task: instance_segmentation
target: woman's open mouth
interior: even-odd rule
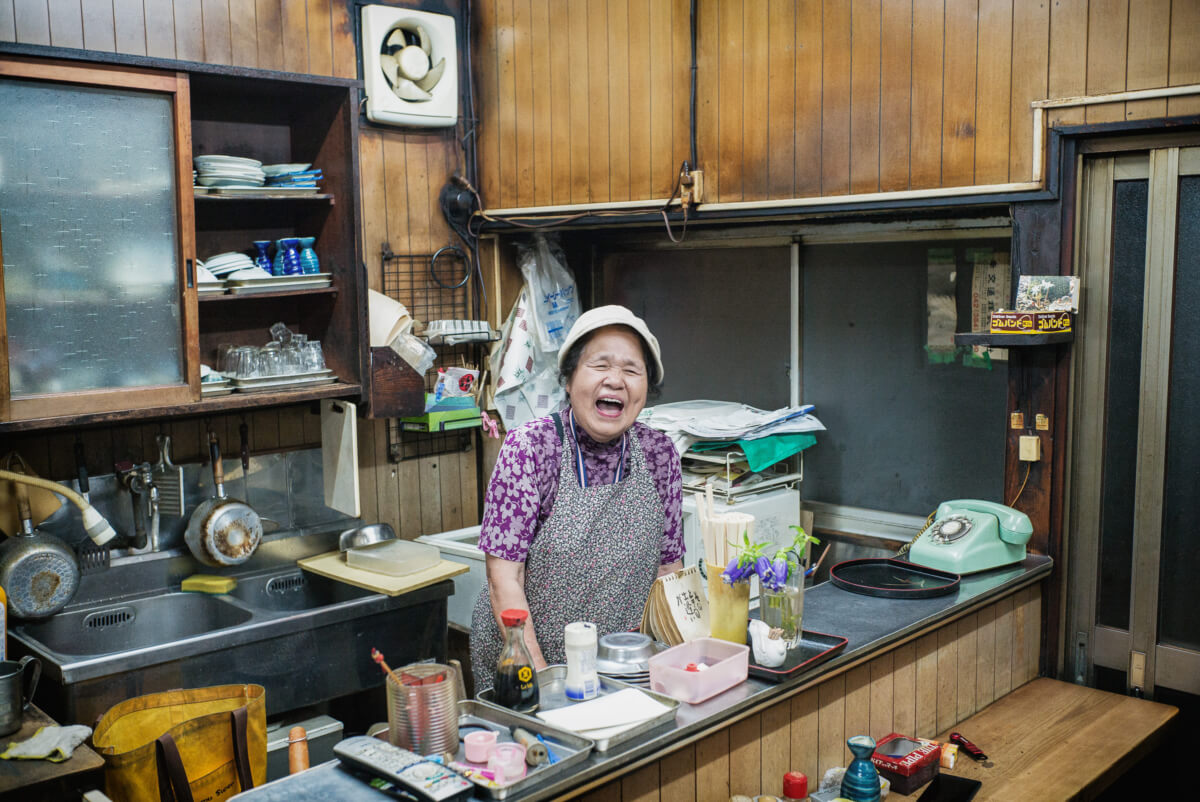
[[[625,405],[621,400],[610,397],[601,397],[596,403],[596,409],[600,415],[613,418],[620,417]]]

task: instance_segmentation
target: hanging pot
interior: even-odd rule
[[[0,547],[0,584],[6,591],[13,616],[26,619],[46,618],[60,611],[75,595],[79,582],[79,567],[75,553],[59,537],[46,533],[42,533],[33,527],[29,497],[26,485],[13,481],[21,525],[17,535],[8,538]]]
[[[223,471],[219,446],[216,436],[210,432],[209,436],[215,491],[216,495],[202,503],[193,513],[185,533],[185,541],[195,558],[206,565],[218,567],[235,565],[245,562],[254,552],[261,541],[263,529],[259,516],[247,503],[226,497],[223,481]]]

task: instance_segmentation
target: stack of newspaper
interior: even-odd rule
[[[792,406],[773,411],[765,411],[741,403],[703,400],[662,404],[646,408],[639,418],[644,424],[668,434],[681,454],[694,443],[702,441],[731,441],[760,439],[771,435],[805,433],[825,430],[824,426],[813,414],[814,405]]]

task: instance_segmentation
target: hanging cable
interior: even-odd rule
[[[698,68],[697,63],[697,0],[690,0],[690,45],[691,53],[690,76],[690,120],[689,124],[690,142],[690,165],[693,170],[699,165],[697,150],[697,132],[696,117],[697,83]]]

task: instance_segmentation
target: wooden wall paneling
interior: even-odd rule
[[[629,178],[627,200],[642,200],[655,197],[652,193],[652,151],[654,135],[652,70],[653,62],[651,55],[651,5],[650,0],[630,0],[628,7],[628,102],[627,123]]]
[[[568,3],[568,34],[565,38],[568,43],[569,109],[571,184],[569,203],[584,203],[594,200],[590,183],[590,167],[589,134],[592,124],[589,120],[590,98],[588,49],[588,6],[585,2]]]
[[[552,100],[553,79],[550,52],[552,38],[551,33],[549,0],[530,0],[531,33],[529,39],[530,51],[532,95],[532,116],[526,124],[530,129],[532,153],[531,181],[532,197],[538,205],[553,204],[553,118],[555,110]]]
[[[47,0],[49,24],[52,44],[56,47],[83,48],[84,42],[81,0]]]
[[[869,661],[853,668],[846,673],[845,702],[844,737],[848,738],[856,735],[869,734],[871,718],[871,670]],[[843,746],[842,762],[835,765],[847,766],[853,757],[847,746]]]
[[[376,426],[385,422],[374,419],[358,418],[356,423],[358,442],[358,464],[360,499],[360,511],[362,519],[367,522],[382,522],[383,518],[379,511],[379,473],[382,468],[386,468],[386,451],[383,459],[379,459],[377,452]],[[392,521],[388,521],[395,530],[396,524]]]
[[[979,611],[976,644],[976,656],[977,664],[975,696],[977,709],[982,709],[996,699],[995,684],[996,662],[997,657],[995,633],[995,619],[996,611],[994,605],[986,607]]]
[[[913,0],[912,85],[912,111],[910,181],[913,189],[939,186],[941,182],[944,36],[944,4],[942,0]]]
[[[753,797],[761,793],[761,715],[755,714],[732,724],[728,729],[729,735],[729,791],[731,795],[741,794]]]
[[[145,32],[145,52],[147,56],[162,58],[176,58],[174,10],[172,0],[143,0]]]
[[[881,155],[880,148],[881,68],[881,3],[877,0],[861,0],[852,4],[851,25],[852,30],[850,118],[850,191],[854,193],[869,193],[878,191],[879,185]]]
[[[1170,49],[1163,44],[1170,42],[1172,10],[1172,0],[1142,0],[1131,7],[1128,20],[1127,55],[1126,62],[1125,89],[1133,90],[1164,86],[1167,82],[1164,78],[1168,76]],[[1125,105],[1125,115],[1127,119],[1146,119],[1166,116],[1167,99],[1129,101]]]
[[[1079,2],[1058,2],[1050,4],[1050,38],[1047,94],[1049,98],[1071,97],[1083,95],[1087,92],[1088,26],[1088,4]],[[1080,107],[1047,110],[1047,123],[1052,126],[1058,123],[1075,124],[1084,122],[1084,110]]]
[[[665,191],[655,197],[665,197],[675,185],[679,167],[684,160],[693,161],[691,153],[689,119],[691,72],[690,0],[674,0],[671,4],[672,58],[671,85],[672,89],[671,138],[673,156],[664,176],[657,180],[664,181]],[[697,0],[697,59],[703,51],[700,46],[702,23],[705,18],[704,0]],[[715,169],[704,169],[702,154],[695,159],[706,172],[705,183],[715,174]],[[697,77],[697,106],[704,99],[699,90],[704,84]],[[699,155],[700,147],[698,140],[697,149]],[[711,197],[705,189],[706,198]]]
[[[957,673],[957,720],[962,720],[971,716],[977,709],[976,691],[978,682],[977,673],[977,641],[978,615],[973,613],[959,620],[958,625],[957,650],[958,668]]]
[[[281,0],[255,0],[255,10],[257,49],[257,62],[259,67],[265,69],[284,70],[284,45]]]
[[[308,51],[307,9],[306,4],[295,0],[280,0],[280,14],[283,48],[283,69],[290,72],[304,73],[308,71],[309,60]]]
[[[476,57],[474,61],[476,100],[479,123],[476,130],[478,165],[478,189],[483,197],[485,207],[497,208],[501,206],[500,187],[499,96],[498,41],[499,33],[495,3],[481,2],[474,5],[475,22],[473,34]]]
[[[817,687],[818,705],[817,715],[818,737],[818,766],[846,766],[844,756],[847,750],[845,743],[847,680],[846,674],[842,673],[824,682]]]
[[[463,509],[465,501],[461,480],[461,476],[464,464],[469,463],[473,465],[476,451],[466,451],[447,455],[441,461],[440,492],[440,519],[438,531],[448,531],[462,528],[464,521]]]
[[[612,198],[612,181],[611,164],[613,155],[610,151],[610,95],[608,81],[609,66],[606,51],[608,40],[607,0],[587,0],[587,99],[589,104],[587,133],[588,147],[588,193],[592,202],[606,202]]]
[[[1050,25],[1050,5],[1040,0],[1013,0],[1013,35],[1011,81],[1012,100],[1010,118],[1009,181],[1028,181],[1032,175],[1033,163],[1032,145],[1033,139],[1032,127],[1033,113],[1030,105],[1032,101],[1048,97],[1048,84]]]
[[[999,698],[1011,691],[1016,686],[1013,682],[1012,669],[1013,640],[1015,632],[1014,623],[1014,598],[1010,595],[996,604],[995,640],[996,644],[995,698]]]
[[[1013,31],[1013,0],[979,0],[977,80],[975,126],[974,181],[978,184],[1004,183],[1014,179],[1009,179],[1009,163],[1012,102],[1012,63],[1015,57]]]
[[[306,20],[309,62],[307,72],[319,75],[333,75],[332,33],[330,0],[307,0],[307,11]]]
[[[790,749],[790,768],[803,772],[809,778],[820,778],[819,699],[818,689],[814,687],[804,691],[791,698],[790,703],[791,724],[789,733]]]
[[[608,81],[608,115],[609,123],[608,138],[610,201],[625,201],[630,199],[630,182],[631,178],[630,149],[632,134],[630,128],[630,98],[631,84],[629,60],[630,52],[628,3],[607,3],[606,34],[607,38],[606,57],[610,61],[607,69]],[[637,139],[644,137],[644,130],[639,130]]]
[[[1029,589],[1029,594],[1026,604],[1027,609],[1024,622],[1023,639],[1025,646],[1025,660],[1023,677],[1025,682],[1037,678],[1040,660],[1040,634],[1042,630],[1043,622],[1041,607],[1042,595],[1037,587]]]
[[[742,100],[742,150],[740,162],[742,173],[742,199],[746,201],[765,200],[769,195],[769,171],[767,113],[770,99],[768,71],[769,31],[766,0],[744,0],[743,13],[743,74],[744,90]]]
[[[894,682],[895,665],[893,652],[889,652],[870,661],[870,724],[867,732],[877,741],[892,731],[894,716],[894,700],[896,693]]]
[[[116,48],[116,4],[111,0],[80,0],[79,9],[83,16],[83,47],[90,50],[103,50],[107,53],[112,53]],[[143,49],[145,35],[143,31]]]
[[[719,135],[721,96],[720,74],[721,66],[720,56],[721,8],[719,0],[697,3],[697,159],[705,174],[705,200],[711,202],[724,199],[721,172],[721,140]],[[676,157],[680,152],[687,153],[688,146],[684,141],[688,136],[686,111],[683,116],[675,116],[673,139]],[[673,31],[687,30],[688,10],[686,2],[673,4]],[[677,112],[682,102],[687,109],[688,84],[673,83],[673,100]],[[681,43],[678,33],[674,39],[674,53],[686,53],[690,38]],[[675,185],[675,175],[670,177],[670,188]],[[672,168],[678,168],[680,159],[676,158]],[[675,57],[676,64],[688,60]]]
[[[743,141],[744,136],[742,99],[745,88],[744,64],[746,51],[743,27],[743,0],[720,0],[718,21],[718,80],[718,105],[716,109],[716,170],[720,179],[720,192],[718,199],[722,202],[736,202],[744,198]]]
[[[553,204],[571,203],[573,192],[573,152],[572,110],[574,106],[572,99],[571,54],[574,49],[569,38],[558,34],[569,29],[570,12],[568,4],[549,2],[549,28],[552,33],[549,38],[549,55],[550,71],[548,77],[550,92],[549,128],[550,190],[549,200]],[[506,315],[510,305],[503,307],[502,315]]]
[[[761,740],[760,793],[778,796],[782,796],[783,775],[792,769],[790,748],[791,704],[789,700],[779,702],[763,711],[760,718]]]
[[[893,696],[892,705],[893,714],[891,731],[911,734],[916,732],[916,645],[914,641],[910,641],[896,648],[893,654],[892,683]]]
[[[338,0],[332,0],[331,5],[331,26],[333,69],[334,76],[353,79],[357,77],[357,53],[354,38],[354,21],[349,4]],[[460,73],[459,81],[465,81],[465,76]]]
[[[305,430],[305,419],[309,414],[309,407],[305,405],[294,405],[278,409],[278,444],[281,449],[292,449],[304,447],[309,445]],[[320,444],[319,439],[313,445]]]
[[[578,798],[583,802],[622,802],[621,789],[621,781],[617,780],[586,793]]]
[[[958,651],[958,622],[952,622],[937,631],[937,714],[935,730],[940,731],[953,725],[957,719]]]
[[[880,99],[879,188],[882,192],[908,189],[909,185],[912,84],[912,0],[882,0],[881,12],[880,61]]]
[[[796,18],[796,5],[794,0],[768,0],[768,18],[770,22],[767,41],[768,65],[767,83],[769,96],[766,107],[767,137],[768,197],[774,199],[794,197],[795,155],[794,142],[796,119]]]
[[[1012,623],[1013,627],[1013,644],[1011,666],[1011,684],[1013,689],[1017,688],[1027,680],[1026,673],[1026,667],[1029,661],[1029,649],[1024,636],[1032,610],[1029,602],[1030,596],[1029,588],[1016,593],[1013,598],[1014,606]]]
[[[794,189],[798,197],[815,196],[821,194],[822,121],[823,7],[821,0],[798,0],[795,25],[796,52],[795,71],[795,166]]]
[[[847,194],[850,190],[850,171],[851,63],[852,43],[850,3],[829,3],[824,6],[822,17],[822,81],[821,104],[822,138],[821,157],[821,195]]]
[[[28,450],[34,444],[29,441],[23,442],[17,450],[39,476],[57,481],[71,480],[77,476],[74,457],[75,433],[59,430],[54,430],[44,436],[41,448],[36,448],[36,465]],[[111,464],[107,469],[101,470],[99,460],[103,454],[90,452],[85,444],[85,462],[89,476],[112,472]]]
[[[483,458],[484,450],[481,444],[463,456],[459,463],[459,478],[460,488],[459,499],[461,506],[461,520],[458,525],[462,527],[476,524],[481,521],[479,471],[476,464]],[[476,437],[476,443],[489,439],[481,434]],[[491,442],[500,443],[499,439]],[[487,476],[491,477],[489,469]]]
[[[1090,0],[1088,4],[1088,21],[1087,94],[1094,95],[1122,91],[1126,88],[1126,78],[1128,31],[1130,10],[1128,0]],[[1084,120],[1089,123],[1097,123],[1119,121],[1125,119],[1125,103],[1112,103],[1086,106]]]
[[[50,25],[49,10],[46,0],[13,0],[14,24],[16,35],[16,41],[29,44],[51,45],[52,41]]]
[[[205,49],[202,0],[173,0],[173,22],[175,45],[174,58],[187,61],[197,61],[201,62],[205,60]]]
[[[660,778],[659,763],[656,762],[636,770],[621,778],[621,802],[656,802],[660,799],[659,788]]]
[[[258,29],[255,0],[229,0],[228,12],[230,33],[230,63],[234,65],[255,68],[259,66],[257,33]]]
[[[1200,83],[1200,49],[1196,42],[1196,32],[1200,30],[1200,3],[1177,0],[1171,5],[1168,72],[1168,84],[1172,86]],[[1200,96],[1170,98],[1167,103],[1167,115],[1200,114]]]
[[[947,2],[945,7],[942,152],[942,186],[960,186],[974,183],[974,162],[977,124],[976,115],[978,27],[978,9],[974,3]]]
[[[673,81],[679,59],[673,54],[672,27],[672,4],[652,0],[642,0],[648,8],[649,24],[648,81],[649,95],[645,120],[649,127],[649,175],[645,198],[665,198],[673,186],[673,173],[678,166],[674,161],[673,146],[673,124],[674,120]],[[636,74],[631,64],[631,81],[636,82]],[[687,128],[679,135],[687,138]],[[632,191],[638,192],[636,179]],[[634,0],[634,7],[642,4]],[[633,176],[637,175],[636,162]],[[637,115],[631,113],[636,122]]]
[[[695,802],[696,796],[695,770],[696,766],[696,747],[690,744],[658,761],[660,769],[659,780],[660,785],[659,802]]]
[[[0,0],[0,41],[18,41],[14,7],[12,0]]]
[[[917,732],[936,732],[938,719],[937,710],[938,686],[938,637],[936,633],[930,633],[916,640],[915,645],[915,673],[916,695],[915,717]]]
[[[731,794],[729,768],[729,729],[727,728],[703,738],[695,743],[695,777],[697,802],[727,802]]]
[[[204,51],[204,59],[207,63],[222,64],[232,64],[231,0],[203,0],[201,9]]]
[[[525,155],[517,152],[517,101],[526,99],[517,95],[517,45],[513,17],[515,0],[496,0],[497,50],[496,68],[499,103],[497,120],[499,143],[499,204],[505,208],[518,205],[517,179],[518,159]],[[521,86],[528,88],[528,75]],[[527,70],[529,65],[523,63],[522,68]]]
[[[248,418],[251,452],[257,454],[277,452],[280,445],[280,410],[276,409],[254,410]],[[238,440],[231,440],[230,446],[232,453],[236,453]],[[301,420],[301,433],[303,436],[303,424]],[[321,443],[318,438],[317,444]]]

